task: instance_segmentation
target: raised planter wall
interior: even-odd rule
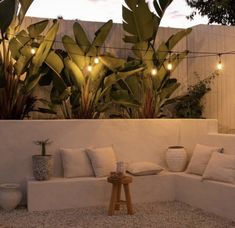
[[[164,165],[165,152],[168,146],[175,145],[183,145],[190,154],[196,143],[202,142],[207,143],[207,138],[211,139],[209,145],[220,145],[220,137],[217,133],[217,120],[156,119],[154,120],[123,120],[46,120],[4,121],[0,121],[0,152],[1,156],[0,163],[0,183],[9,182],[15,182],[21,184],[22,189],[25,193],[27,179],[32,177],[32,155],[40,153],[40,147],[35,145],[32,141],[49,138],[54,142],[48,148],[48,153],[53,154],[54,160],[54,176],[62,176],[61,161],[58,149],[62,147],[67,148],[80,148],[93,146],[98,147],[102,146],[113,145],[118,159],[128,162],[141,161],[151,161]],[[229,148],[231,153],[235,153],[235,136],[227,135],[222,135],[222,142],[226,142]],[[212,140],[214,136],[217,140]]]

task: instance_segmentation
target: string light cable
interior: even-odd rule
[[[235,55],[235,51],[217,52],[210,52],[196,51],[192,51],[188,50],[187,52],[187,56],[182,57],[178,56],[186,51],[181,52],[179,51],[157,51],[159,53],[166,53],[168,54],[168,58],[162,59],[157,59],[160,61],[168,61],[167,68],[167,69],[171,71],[173,69],[173,65],[172,58],[175,54],[178,60],[185,59],[192,59],[201,58],[212,57],[216,57],[218,58],[218,62],[216,67],[218,70],[222,70],[223,66],[222,61],[222,55]],[[98,50],[99,48],[115,50],[132,51],[146,51],[146,49],[142,49],[123,47],[116,47],[108,46],[104,47],[100,46],[96,46],[96,50],[97,50],[96,56],[93,56],[94,59],[94,63],[97,64],[101,61],[99,59]],[[43,40],[45,41],[62,44],[64,43],[62,41],[45,39]],[[33,56],[36,52],[36,48],[30,45],[31,44],[26,44],[25,46],[27,45],[31,47],[31,53]],[[88,56],[90,57],[90,61],[88,66],[87,67],[88,71],[92,71],[92,67],[91,60],[92,56]],[[151,72],[152,76],[157,74],[157,69],[158,68],[154,67]],[[70,54],[82,56],[86,56],[86,54],[83,55],[75,52],[70,52]],[[14,36],[17,40],[17,37],[29,38],[28,36],[18,35],[14,35]],[[67,42],[67,44],[76,45],[78,45],[71,42]],[[153,59],[145,59],[145,61],[153,61]],[[154,54],[155,50],[151,49],[150,49],[147,51],[152,51]]]

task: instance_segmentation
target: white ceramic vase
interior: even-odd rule
[[[166,162],[168,167],[170,171],[176,172],[180,172],[184,171],[187,163],[187,153],[184,147],[180,146],[171,146],[170,148],[169,146],[166,152]]]
[[[0,187],[0,205],[3,209],[8,210],[12,210],[16,208],[20,202],[22,198],[22,194],[20,190],[20,186],[19,184],[7,183],[5,184],[1,184]]]

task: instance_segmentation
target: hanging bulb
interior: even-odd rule
[[[170,72],[172,70],[173,66],[170,60],[167,65],[167,68]]]
[[[220,70],[222,70],[223,66],[221,61],[219,61],[217,65],[217,69]]]
[[[153,76],[157,75],[157,69],[155,68],[154,67],[151,71],[151,75]]]
[[[96,64],[100,63],[99,62],[99,57],[95,57],[94,62]]]
[[[93,68],[91,64],[90,63],[87,67],[88,72],[91,72]]]
[[[223,66],[221,59],[221,54],[219,54],[219,60],[217,64],[217,68],[218,70],[222,70]]]
[[[138,6],[140,5],[136,4],[136,8],[140,7]]]
[[[31,53],[33,56],[36,52],[35,48],[31,48]]]

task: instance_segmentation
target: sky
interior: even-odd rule
[[[34,0],[34,1],[29,10],[27,16],[43,17],[48,18],[57,18],[57,16],[63,16],[64,19],[75,19],[89,21],[98,21],[105,22],[112,18],[114,22],[121,23],[122,21],[122,5],[124,4],[124,0]],[[164,16],[162,21],[161,26],[167,27],[184,28],[190,27],[199,24],[205,24],[208,22],[207,18],[203,18],[199,16],[192,21],[186,19],[186,16],[189,15],[192,10],[187,5],[184,0],[174,0],[167,10]],[[149,2],[153,2],[150,0],[146,0]]]

